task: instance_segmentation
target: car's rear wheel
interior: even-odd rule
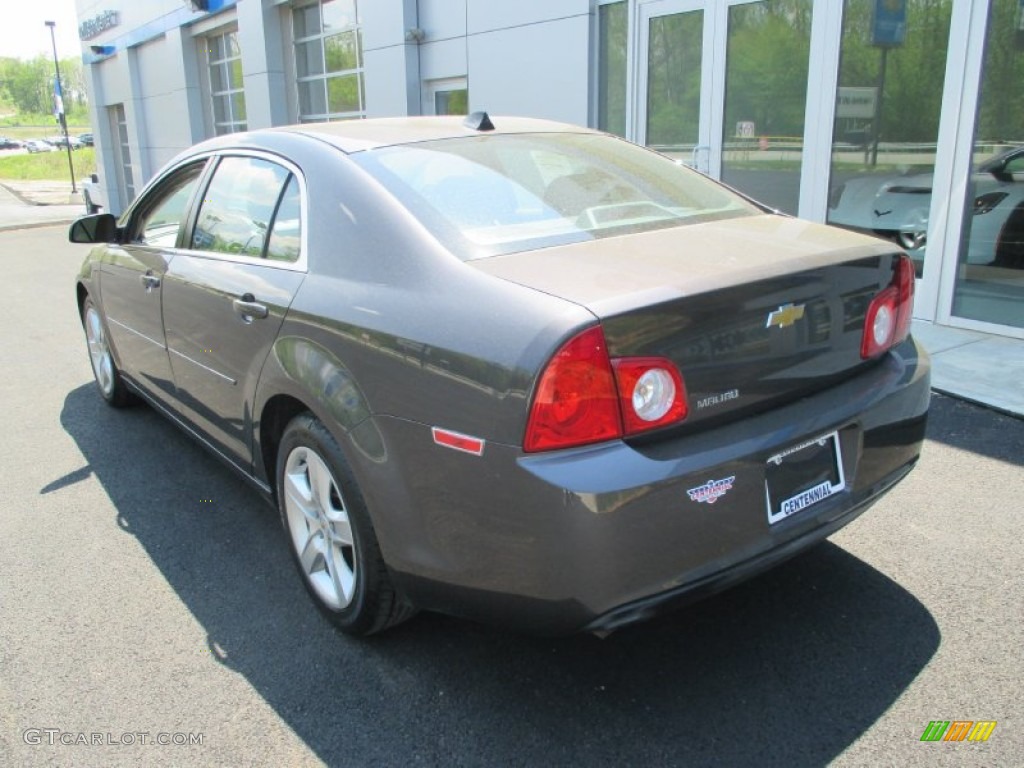
[[[363,497],[336,441],[323,424],[311,414],[305,413],[294,418],[286,428],[280,443],[276,468],[278,504],[294,561],[312,598],[320,610],[341,630],[353,635],[370,635],[411,617],[414,611],[395,591],[384,563]]]
[[[927,231],[900,231],[897,237],[898,243],[906,250],[915,250],[920,248],[926,244],[927,236]]]
[[[1024,203],[1020,203],[1009,215],[1000,232],[996,246],[993,266],[1018,269],[1024,269]]]
[[[95,381],[104,400],[113,407],[122,407],[131,403],[132,397],[119,372],[110,349],[104,320],[99,310],[88,296],[83,303],[82,320]]]
[[[915,209],[906,216],[907,222],[897,234],[897,242],[906,250],[916,250],[926,245],[927,239],[928,222],[929,212],[924,209]]]

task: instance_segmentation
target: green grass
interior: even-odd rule
[[[0,158],[0,179],[9,180],[41,180],[70,181],[67,153],[66,149],[62,148],[57,152],[14,155]],[[76,180],[80,180],[92,173],[96,172],[96,162],[94,149],[89,147],[71,151]]]
[[[51,120],[49,123],[41,122],[30,124],[21,124],[9,125],[0,120],[0,136],[22,140],[43,138],[57,136],[62,134],[61,127]],[[70,136],[76,136],[82,133],[91,132],[91,127],[87,124],[68,124],[68,132]]]
[[[51,113],[18,113],[9,109],[5,111],[0,106],[0,135],[6,135],[14,128],[19,128],[41,129],[45,132],[55,134],[60,132],[59,124]],[[82,110],[75,113],[66,115],[69,133],[84,132],[90,131],[88,111]]]

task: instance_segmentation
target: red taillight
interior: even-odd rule
[[[861,347],[861,357],[865,359],[876,357],[907,338],[911,325],[915,279],[913,263],[906,254],[901,254],[898,259],[894,276],[890,285],[875,297],[869,306],[866,315]]]
[[[630,435],[656,428],[685,418],[688,412],[684,383],[678,370],[669,360],[661,358],[619,358],[612,361],[618,387],[625,434]]]
[[[609,358],[603,332],[598,325],[570,339],[553,357],[541,376],[533,401],[524,440],[524,451],[531,452],[559,449],[604,441],[657,428],[685,418],[687,411],[685,388],[681,375],[671,362],[662,358]]]
[[[913,310],[913,303],[915,287],[915,271],[913,262],[908,255],[902,253],[898,261],[894,283],[899,293],[898,314],[894,344],[900,343],[906,339],[910,332]]]
[[[541,378],[535,394],[524,442],[524,451],[532,452],[562,448],[620,437],[622,429],[616,390],[603,332],[596,326],[570,339],[550,361]]]

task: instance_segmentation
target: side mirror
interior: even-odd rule
[[[73,243],[82,243],[89,244],[118,242],[118,231],[116,219],[111,213],[101,213],[85,216],[73,222],[69,230],[69,241]]]

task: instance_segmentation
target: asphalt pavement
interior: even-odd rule
[[[1024,613],[1024,421],[949,398],[936,397],[921,465],[891,494],[829,542],[761,577],[683,611],[609,636],[535,639],[440,616],[423,615],[373,640],[353,640],[338,634],[315,612],[294,572],[275,513],[236,477],[148,407],[110,410],[95,392],[74,300],[73,279],[87,248],[67,244],[65,225],[0,233],[0,303],[8,313],[0,343],[6,373],[0,382],[6,420],[0,458],[0,765],[537,766],[1024,766],[1024,659],[1021,635]],[[997,721],[987,742],[921,742],[921,735],[932,720]]]

